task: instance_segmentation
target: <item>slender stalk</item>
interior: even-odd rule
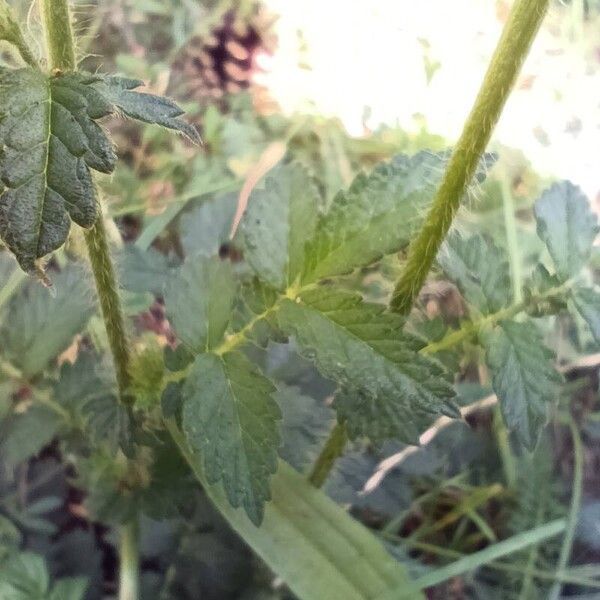
[[[336,423],[331,432],[321,452],[315,462],[308,478],[309,482],[315,487],[320,488],[325,482],[336,460],[342,455],[348,440],[347,431],[344,424]]]
[[[465,124],[463,131],[453,152],[443,179],[421,231],[410,247],[406,266],[396,286],[390,303],[392,310],[405,314],[409,312],[424,283],[426,277],[459,207],[461,199],[473,176],[526,56],[547,9],[550,0],[516,0],[493,56],[472,110]]]
[[[139,595],[139,570],[140,566],[139,551],[139,526],[137,520],[133,520],[121,526],[119,534],[120,538],[120,547],[119,551],[120,555],[119,592],[118,600],[137,600]]]
[[[111,258],[106,231],[102,215],[100,215],[94,227],[84,232],[90,261],[93,272],[106,330],[113,358],[121,400],[125,405],[131,405],[133,400],[129,393],[130,379],[129,368],[130,356],[121,302],[118,292],[118,285],[114,267]]]
[[[129,371],[129,352],[114,266],[111,259],[107,235],[100,207],[96,225],[85,232],[85,236],[88,252],[115,367],[121,401],[131,407],[132,401],[128,394],[130,380]],[[44,28],[50,69],[75,70],[77,65],[71,19],[68,0],[41,0]],[[139,596],[139,572],[138,523],[136,518],[122,526],[120,533],[120,577],[119,600],[137,600]]]
[[[561,582],[561,578],[565,573],[570,558],[576,530],[581,504],[583,484],[583,447],[581,437],[574,419],[571,417],[569,424],[574,448],[574,469],[571,502],[569,512],[567,519],[567,525],[560,552],[559,559],[556,571],[556,582],[552,587],[548,596],[548,600],[558,600],[561,594],[562,587]]]

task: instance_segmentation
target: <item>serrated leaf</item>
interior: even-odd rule
[[[282,289],[292,284],[300,273],[304,266],[306,241],[312,238],[317,223],[319,199],[318,192],[304,169],[298,163],[276,167],[266,179],[264,188],[252,190],[242,224],[242,231],[244,243],[244,256],[262,280],[277,289]]]
[[[229,500],[234,507],[243,506],[252,522],[258,525],[262,519],[265,502],[270,498],[269,479],[277,468],[277,449],[279,445],[279,434],[277,424],[281,414],[272,396],[275,388],[241,353],[229,353],[221,357],[211,354],[198,355],[183,388],[184,403],[182,411],[182,425],[189,443],[202,457],[208,479],[211,483],[222,482]]]
[[[171,423],[169,429],[213,503],[244,540],[286,584],[300,600],[310,600],[332,598],[350,600],[370,600],[388,592],[396,594],[410,584],[404,567],[389,555],[372,533],[281,460],[272,482],[272,501],[266,505],[265,516],[261,527],[256,528],[242,511],[233,509],[220,487],[209,484],[200,460],[190,452],[181,435]],[[423,600],[421,592],[412,592],[406,595],[406,600]]]
[[[165,299],[167,314],[179,337],[187,346],[197,352],[208,350],[216,346],[222,339],[230,319],[236,288],[230,263],[218,259],[199,256],[187,260],[166,288]]]
[[[28,282],[23,291],[12,298],[3,324],[0,328],[0,339],[2,339],[2,352],[5,358],[21,369],[26,378],[42,372],[48,363],[67,347],[75,335],[84,328],[94,309],[86,274],[77,268],[71,267],[53,277],[54,296],[37,281]]]
[[[74,364],[66,363],[62,365],[59,379],[54,387],[54,398],[64,406],[75,417],[79,419],[92,443],[99,444],[108,443],[113,449],[125,443],[129,436],[129,420],[126,409],[119,404],[114,383],[114,377],[98,356],[91,352],[81,352]]]
[[[349,433],[353,437],[364,435],[373,440],[396,438],[415,444],[419,435],[438,414],[459,415],[452,401],[455,395],[452,385],[448,382],[439,363],[418,354],[424,342],[402,331],[403,319],[397,315],[385,311],[383,306],[363,302],[358,294],[322,287],[301,294],[296,302],[284,299],[278,313],[278,319],[282,330],[295,337],[303,355],[312,360],[324,375],[338,382],[341,391],[336,395],[335,404],[339,421],[346,421]]]
[[[549,410],[558,395],[562,378],[551,363],[552,353],[544,345],[537,327],[530,321],[519,322],[504,321],[491,332],[483,338],[488,366],[492,373],[493,388],[499,399],[503,415],[508,428],[516,433],[520,441],[528,448],[534,448],[543,426],[547,423]]]
[[[545,243],[553,260],[559,278],[563,282],[577,275],[589,258],[593,242],[600,230],[598,226],[597,217],[591,212],[588,200],[578,187],[567,181],[555,184],[543,193],[539,200],[535,203],[534,210],[537,223],[537,231],[539,236]]]
[[[5,187],[0,197],[0,236],[15,255],[23,269],[29,272],[35,271],[35,261],[61,246],[68,235],[71,219],[82,227],[91,227],[95,222],[97,215],[96,199],[88,165],[105,172],[112,171],[116,158],[111,146],[103,132],[93,119],[110,114],[110,104],[100,101],[92,107],[88,106],[86,86],[70,75],[50,77],[34,69],[1,70],[0,73],[0,176]]]
[[[119,110],[131,117],[177,130],[197,141],[199,136],[194,128],[180,119],[182,112],[171,100],[129,91],[141,83],[132,80],[77,72],[48,75],[36,69],[27,68],[14,70],[0,68],[0,236],[15,255],[24,271],[36,272],[36,260],[57,249],[64,243],[69,232],[71,220],[83,227],[89,228],[95,223],[98,213],[90,168],[105,173],[112,172],[117,160],[110,140],[95,121]]]
[[[81,600],[84,598],[88,585],[87,579],[80,577],[70,577],[68,578],[62,578],[55,583],[47,600]]]
[[[484,314],[493,313],[509,305],[511,300],[511,282],[508,262],[504,258],[504,254],[493,242],[478,235],[465,239],[456,232],[452,232],[447,238],[437,259],[445,273],[458,287],[466,300]]]
[[[577,288],[573,290],[571,298],[576,309],[587,324],[596,342],[600,344],[600,291],[595,288]]]
[[[93,85],[111,102],[128,117],[148,123],[155,124],[180,132],[196,144],[201,142],[199,134],[195,127],[179,118],[185,113],[176,103],[167,98],[146,93],[132,91],[144,85],[143,81],[116,76],[103,76]]]
[[[306,267],[303,274],[303,282],[308,283],[332,276],[347,273],[358,267],[370,264],[383,256],[400,251],[406,247],[422,222],[443,173],[448,154],[435,154],[424,151],[411,157],[399,155],[389,163],[381,164],[369,175],[359,174],[347,191],[342,191],[335,197],[329,210],[319,221],[314,238],[308,242],[306,253]],[[491,160],[491,156],[486,156],[476,177],[481,180]]]

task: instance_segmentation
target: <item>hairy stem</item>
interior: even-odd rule
[[[346,428],[344,424],[336,423],[333,428],[321,452],[315,462],[312,468],[308,479],[311,484],[318,488],[322,487],[326,480],[335,462],[342,454],[347,443],[348,438]]]
[[[116,375],[121,401],[129,406],[133,401],[129,394],[130,379],[129,368],[130,356],[123,315],[115,271],[110,254],[105,226],[102,215],[100,215],[94,227],[84,232],[90,261],[95,280],[98,295],[115,368]]]
[[[131,407],[132,401],[127,392],[130,384],[129,367],[129,352],[114,266],[111,259],[107,235],[100,207],[98,205],[99,213],[95,226],[85,232],[85,236],[88,252],[115,367],[121,402]],[[71,19],[68,0],[41,0],[44,28],[50,69],[75,70],[77,65]],[[123,525],[120,534],[120,581],[119,600],[137,600],[139,596],[139,572],[138,521],[133,520]]]
[[[140,565],[138,536],[139,538],[139,526],[137,520],[133,520],[121,526],[119,533],[120,543],[120,562],[119,585],[119,600],[137,600],[139,593],[139,571]]]
[[[76,59],[74,41],[69,6],[67,0],[42,0],[41,4],[42,16],[48,53],[49,66],[53,69],[66,70],[75,70],[76,66]]]
[[[522,65],[545,14],[549,0],[516,0],[490,63],[474,105],[452,154],[443,179],[421,231],[410,247],[406,266],[395,288],[390,305],[393,310],[405,314],[409,312],[425,281],[427,275],[457,211],[462,197],[473,176]]]

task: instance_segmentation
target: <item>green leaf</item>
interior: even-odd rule
[[[493,313],[509,305],[511,300],[511,286],[508,262],[504,258],[504,254],[492,241],[476,235],[464,240],[457,232],[453,232],[447,238],[438,257],[438,262],[450,280],[456,284],[467,301],[485,314]]]
[[[49,596],[48,600],[81,600],[84,598],[88,585],[86,578],[76,577],[64,578],[57,581],[54,586]]]
[[[300,600],[310,600],[330,598],[349,600],[368,600],[386,592],[396,591],[410,585],[404,567],[389,555],[373,534],[281,460],[271,481],[272,499],[266,506],[262,527],[256,528],[242,511],[233,509],[220,488],[209,484],[201,461],[190,452],[182,436],[171,421],[169,431],[186,457],[196,476],[217,508],[244,540],[286,584]],[[415,591],[406,600],[423,600],[423,596]]]
[[[15,255],[24,271],[36,272],[36,260],[62,246],[69,232],[71,220],[83,227],[89,228],[95,223],[98,212],[90,168],[105,173],[113,172],[117,160],[112,144],[96,120],[119,111],[146,122],[156,123],[183,133],[195,141],[199,139],[196,130],[178,117],[183,113],[171,100],[131,91],[141,82],[120,78],[80,73],[57,74],[49,76],[36,69],[27,68],[18,70],[0,69],[0,209],[0,236]]]
[[[34,404],[22,413],[14,413],[2,423],[2,428],[7,430],[1,432],[0,455],[7,468],[12,469],[20,463],[37,454],[48,444],[49,444],[59,431],[63,422],[56,413],[45,407]]]
[[[319,198],[316,188],[303,168],[296,163],[277,167],[267,178],[263,189],[255,188],[250,196],[242,224],[244,244],[244,256],[260,278],[276,289],[284,289],[294,282],[304,267],[306,241],[312,238],[317,223]]]
[[[26,378],[42,372],[46,365],[70,344],[74,336],[84,328],[93,311],[93,306],[86,274],[76,267],[66,269],[54,277],[53,287],[55,291],[55,296],[36,281],[28,282],[21,293],[14,295],[9,304],[7,315],[0,329],[3,356],[21,370]]]
[[[547,423],[549,409],[558,396],[562,379],[551,363],[552,354],[544,345],[537,327],[530,321],[519,322],[504,321],[491,332],[483,338],[488,366],[492,372],[493,389],[499,398],[503,415],[508,428],[516,433],[520,441],[528,448],[534,448],[542,428]]]
[[[170,99],[146,93],[131,91],[144,85],[144,81],[115,76],[98,77],[93,86],[99,91],[124,114],[131,118],[147,123],[156,124],[183,134],[196,144],[201,142],[198,132],[194,126],[189,124],[180,118],[185,112]]]
[[[571,298],[576,309],[587,324],[596,342],[600,344],[600,293],[598,289],[594,288],[575,288],[572,293]]]
[[[559,278],[563,282],[577,275],[589,258],[593,242],[599,231],[596,215],[592,213],[587,199],[578,187],[567,181],[555,184],[543,193],[539,200],[535,203],[534,211],[537,222],[537,231],[540,238],[545,242],[556,268]]]
[[[7,560],[0,564],[0,597],[4,600],[42,600],[47,597],[50,583],[49,576],[44,560],[41,556],[28,552],[24,552],[10,556]]]
[[[165,297],[167,314],[179,337],[187,345],[198,353],[215,347],[222,339],[230,319],[236,288],[230,263],[218,259],[199,256],[187,260],[167,287]]]
[[[35,272],[35,261],[61,246],[68,235],[71,219],[83,227],[91,227],[95,222],[97,215],[96,199],[88,165],[104,172],[111,172],[117,159],[111,145],[101,129],[93,120],[111,113],[111,105],[94,97],[94,106],[88,105],[89,90],[85,84],[71,75],[50,77],[35,69],[0,70],[0,165],[0,179],[5,187],[0,197],[0,236],[15,255],[23,269],[29,272]]]
[[[205,200],[184,214],[180,220],[181,239],[187,257],[199,255],[211,257],[217,255],[222,244],[228,241],[231,228],[237,205],[237,194],[232,193]]]
[[[66,363],[62,365],[59,379],[54,387],[54,398],[81,422],[91,442],[95,445],[107,443],[113,448],[125,443],[129,436],[129,421],[126,409],[119,404],[115,388],[114,376],[109,367],[94,352],[81,352],[74,364]]]
[[[338,193],[328,211],[319,221],[314,238],[308,242],[306,253],[306,267],[303,274],[303,283],[312,282],[335,275],[347,273],[358,267],[370,264],[382,257],[405,249],[421,224],[442,176],[448,155],[423,151],[411,157],[399,155],[390,162],[377,166],[370,175],[359,174],[347,190]],[[482,181],[489,165],[495,160],[493,156],[486,154],[476,175],[477,181]]]
[[[124,289],[136,293],[150,292],[157,296],[162,295],[169,279],[176,267],[176,262],[153,248],[145,251],[132,244],[128,244],[124,248],[119,257],[120,280]]]
[[[222,481],[229,500],[234,507],[243,505],[252,522],[258,525],[262,519],[265,502],[270,498],[269,477],[275,472],[277,465],[277,451],[280,441],[277,422],[280,417],[280,411],[272,396],[275,388],[241,353],[229,353],[220,357],[212,354],[198,355],[183,388],[184,405],[182,411],[182,425],[189,443],[202,457],[208,480],[212,483]]]
[[[452,400],[455,395],[453,388],[444,376],[442,367],[436,362],[417,353],[424,342],[402,331],[403,319],[397,315],[386,312],[383,306],[363,302],[358,294],[322,287],[301,294],[297,301],[284,300],[278,314],[280,326],[287,333],[295,336],[303,355],[313,361],[323,374],[339,383],[341,391],[336,395],[335,406],[340,421],[346,421],[349,433],[353,437],[364,435],[373,440],[396,438],[413,443],[417,442],[419,434],[440,414],[459,416]]]

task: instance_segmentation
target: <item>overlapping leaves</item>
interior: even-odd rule
[[[116,156],[109,138],[96,121],[108,115],[120,112],[137,119],[180,131],[194,140],[198,139],[195,129],[180,119],[182,112],[171,100],[132,91],[142,82],[122,78],[78,73],[60,73],[50,76],[32,68],[0,70],[0,237],[15,255],[24,271],[36,271],[36,261],[59,247],[65,242],[72,221],[85,228],[93,226],[97,217],[97,202],[90,169],[105,173],[113,172]]]
[[[279,441],[276,387],[239,351],[245,343],[265,344],[268,339],[286,339],[281,335],[294,336],[303,354],[312,360],[320,371],[339,385],[335,408],[353,437],[368,436],[377,441],[393,436],[414,443],[422,430],[439,414],[457,415],[452,385],[437,362],[418,353],[424,343],[402,331],[403,320],[380,306],[363,302],[360,296],[319,282],[372,262],[407,245],[416,224],[415,213],[429,202],[435,186],[434,173],[441,169],[444,157],[425,153],[412,158],[398,157],[392,164],[376,169],[372,176],[360,176],[347,194],[340,194],[327,214],[320,211],[320,197],[304,170],[294,163],[277,167],[262,188],[253,191],[241,228],[244,255],[258,278],[243,285],[235,320],[229,320],[235,295],[230,266],[216,258],[192,257],[166,289],[167,313],[185,347],[197,354],[182,387],[182,427],[190,445],[201,457],[210,483],[222,481],[229,501],[235,506],[243,505],[252,522],[260,522],[269,492],[269,476],[274,472]]]

